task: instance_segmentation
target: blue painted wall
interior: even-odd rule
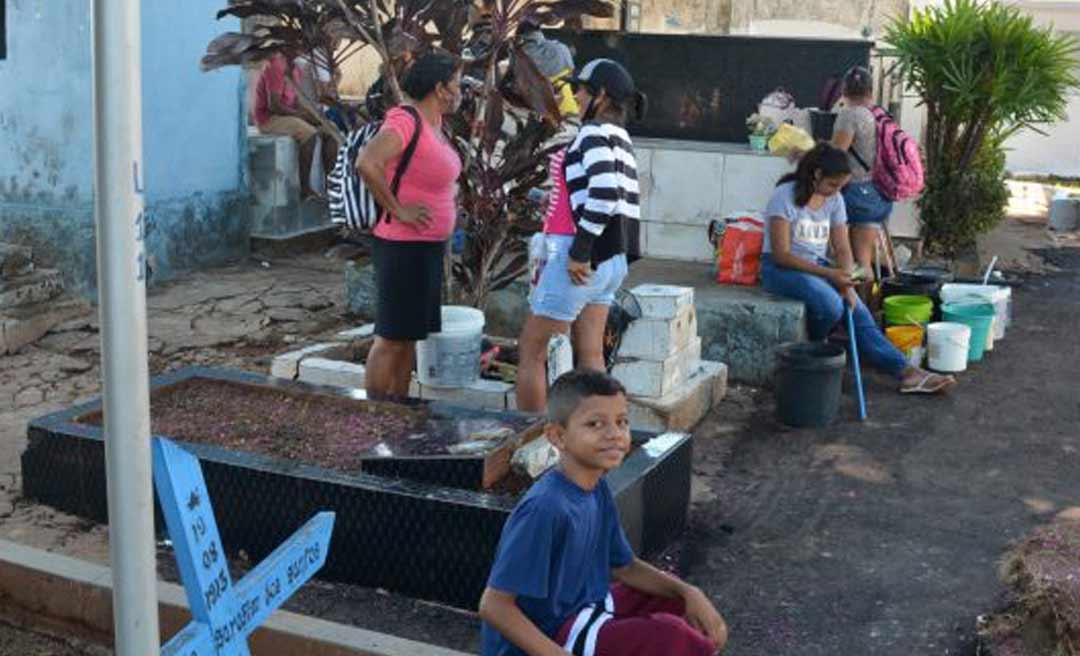
[[[145,197],[149,215],[147,249],[153,282],[170,278],[180,272],[216,263],[246,253],[248,238],[248,205],[242,169],[246,152],[242,71],[232,68],[202,74],[197,65],[207,43],[222,31],[239,29],[237,21],[213,20],[224,0],[183,0],[183,2],[143,2],[143,112]],[[30,245],[41,265],[61,268],[72,290],[92,298],[96,293],[92,160],[91,5],[87,0],[0,0],[7,2],[8,54],[0,63],[0,227],[0,240]]]

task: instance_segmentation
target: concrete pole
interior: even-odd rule
[[[105,420],[105,444],[109,513],[110,557],[114,581],[113,603],[116,656],[158,656],[159,646],[149,408],[145,284],[144,218],[142,193],[141,56],[140,0],[93,0],[93,64],[94,86],[95,206]]]

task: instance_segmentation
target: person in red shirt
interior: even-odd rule
[[[401,88],[408,98],[402,106],[389,109],[378,133],[362,149],[357,164],[359,172],[385,213],[375,226],[372,253],[375,268],[377,292],[375,342],[367,358],[366,387],[370,398],[407,398],[415,359],[415,342],[441,330],[441,302],[446,244],[456,224],[457,181],[463,168],[460,156],[443,131],[443,116],[457,112],[461,103],[461,62],[446,54],[430,53],[419,58],[407,72]],[[405,150],[417,129],[420,133],[415,152],[402,176],[396,195],[390,187]]]
[[[299,145],[299,172],[302,199],[316,195],[310,185],[311,169],[319,130],[300,105],[297,96],[297,89],[302,88],[303,75],[301,68],[281,54],[277,54],[265,64],[256,84],[254,108],[254,120],[260,132],[264,134],[291,136]],[[287,82],[288,78],[292,78],[292,85]]]

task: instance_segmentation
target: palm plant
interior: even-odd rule
[[[887,54],[896,57],[899,68],[926,108],[925,151],[928,188],[919,202],[923,221],[923,235],[930,249],[951,257],[973,248],[977,235],[993,227],[1004,215],[1004,141],[1018,131],[1064,120],[1068,94],[1080,85],[1076,75],[1078,45],[1076,39],[1036,26],[1030,16],[998,0],[946,0],[943,5],[914,11],[909,19],[896,18],[886,30]]]
[[[464,162],[459,201],[466,237],[464,251],[452,259],[448,300],[484,308],[491,293],[510,284],[528,269],[525,236],[539,228],[539,207],[528,192],[545,181],[548,156],[562,144],[551,143],[562,121],[550,82],[538,70],[516,41],[517,26],[527,20],[548,26],[577,20],[584,15],[608,17],[614,14],[614,0],[468,0],[232,0],[217,15],[259,19],[264,23],[248,33],[224,33],[209,44],[202,66],[206,69],[266,60],[279,53],[289,57],[304,56],[333,74],[347,58],[366,47],[375,48],[383,62],[382,73],[393,104],[402,98],[398,78],[402,60],[433,48],[459,55],[469,49],[467,72],[470,77],[461,111],[445,124]],[[478,12],[485,16],[483,32],[471,28]],[[315,107],[315,99],[301,98],[305,106]],[[324,99],[324,103],[340,103],[337,98]]]

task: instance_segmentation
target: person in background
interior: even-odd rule
[[[562,375],[553,385],[548,409],[547,438],[559,451],[559,465],[542,476],[528,491],[505,524],[479,611],[482,621],[482,656],[674,656],[713,656],[728,641],[725,621],[702,591],[636,558],[621,526],[615,502],[604,475],[621,464],[631,444],[626,391],[618,381],[604,372],[578,370]]]
[[[574,70],[573,55],[568,47],[561,42],[546,37],[537,22],[527,19],[519,24],[517,35],[522,48],[536,66],[540,73],[551,81],[560,113],[565,118],[578,116],[580,112],[570,81]]]
[[[530,309],[519,340],[519,366],[516,390],[517,409],[528,412],[542,412],[546,404],[548,343],[553,335],[571,332],[577,367],[604,371],[603,334],[610,306],[627,273],[627,221],[640,219],[640,200],[635,155],[625,124],[631,116],[641,117],[645,110],[645,99],[624,67],[610,59],[599,59],[589,62],[573,79],[578,106],[583,107],[583,126],[566,152],[561,166],[552,167],[554,182],[544,229],[546,262],[531,300]]]
[[[358,156],[358,171],[386,213],[374,228],[373,258],[377,291],[375,341],[367,360],[366,385],[370,398],[407,398],[415,359],[415,342],[441,330],[441,303],[445,249],[456,220],[457,180],[463,167],[458,154],[443,132],[443,116],[458,111],[461,101],[461,63],[444,53],[429,53],[419,58],[406,73],[402,87],[408,98],[404,106],[388,110],[381,128]],[[390,186],[406,147],[418,129],[421,134],[413,157],[402,177],[396,196]]]
[[[845,201],[839,192],[851,180],[851,169],[846,153],[823,141],[803,156],[795,172],[781,178],[766,209],[767,226],[762,256],[762,286],[768,292],[802,301],[806,306],[809,338],[814,341],[824,340],[844,316],[844,303],[852,308],[858,349],[865,361],[897,379],[902,393],[931,394],[945,392],[957,383],[954,377],[935,374],[909,365],[903,354],[887,340],[854,290],[853,262],[848,235]],[[831,244],[836,262],[834,267],[826,258]]]
[[[258,130],[264,134],[292,137],[298,143],[301,198],[318,197],[310,185],[312,164],[314,157],[319,129],[301,106],[297,98],[297,90],[308,84],[300,66],[280,53],[265,63],[256,84],[253,117]],[[292,79],[291,85],[286,79]]]
[[[834,125],[832,144],[847,153],[852,173],[851,181],[841,190],[847,210],[852,249],[856,263],[865,271],[873,271],[873,257],[880,230],[887,229],[885,224],[892,212],[893,204],[878,191],[872,180],[872,171],[877,153],[877,124],[871,109],[874,104],[872,73],[864,67],[857,66],[850,69],[843,77],[843,102]]]

